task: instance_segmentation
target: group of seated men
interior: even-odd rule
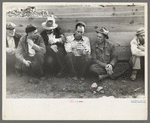
[[[89,38],[83,35],[85,31],[86,26],[84,22],[77,22],[74,34],[66,37],[62,31],[56,23],[54,17],[48,17],[46,21],[41,24],[44,29],[39,35],[37,29],[34,25],[30,24],[25,28],[25,35],[21,37],[20,35],[15,33],[15,24],[11,22],[7,22],[6,27],[6,47],[7,57],[12,54],[15,54],[16,60],[15,68],[17,76],[22,76],[24,66],[28,69],[28,72],[40,77],[44,76],[46,68],[53,71],[57,73],[55,77],[63,77],[68,70],[73,80],[77,80],[79,79],[84,80],[86,76],[87,71],[97,74],[98,80],[102,80],[108,77],[115,79],[120,76],[126,71],[130,68],[128,63],[117,63],[118,59],[117,53],[114,44],[106,39],[109,39],[108,32],[109,34],[109,30],[104,27],[98,28],[96,30],[97,36],[97,40],[91,47]],[[135,37],[131,42],[131,48],[132,56],[129,63],[132,67],[132,73],[130,79],[132,80],[136,80],[138,70],[142,69],[144,73],[144,55],[145,57],[144,49],[145,39],[144,41],[145,32],[143,27],[137,30]]]

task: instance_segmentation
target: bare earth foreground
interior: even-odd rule
[[[129,80],[128,76],[122,77],[120,77],[116,80],[107,79],[103,81],[98,83],[96,77],[94,76],[88,76],[84,81],[78,80],[80,81],[74,81],[67,76],[64,78],[57,78],[54,76],[47,75],[41,79],[38,83],[29,83],[28,81],[31,77],[24,73],[22,77],[17,77],[13,69],[12,71],[9,71],[6,77],[6,98],[97,98],[105,96],[112,96],[116,98],[136,98],[140,96],[144,97],[144,80],[142,77],[138,77],[138,79],[134,82]],[[95,82],[100,86],[104,88],[101,91],[94,93],[94,90],[91,89],[91,85]]]

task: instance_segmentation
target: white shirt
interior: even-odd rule
[[[15,49],[13,48],[15,48],[15,44],[14,37],[7,36],[7,40],[9,48]]]
[[[55,36],[52,32],[51,34],[47,34],[48,38],[48,42],[49,44],[53,44],[54,42],[53,43],[51,39],[55,39]]]
[[[67,36],[67,38],[66,42],[64,46],[65,46],[65,49],[67,53],[70,52],[71,52],[76,56],[81,56],[83,51],[84,50],[78,49],[77,48],[77,44],[79,43],[83,44],[82,45],[86,50],[87,52],[88,50],[88,54],[91,54],[91,50],[89,38],[84,36],[82,36],[82,40],[80,41],[76,41],[74,37],[74,35],[70,35],[72,36]]]

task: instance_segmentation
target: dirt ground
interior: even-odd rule
[[[68,75],[64,78],[57,78],[54,76],[46,74],[43,78],[39,79],[39,82],[35,83],[29,83],[28,80],[32,77],[25,74],[24,73],[22,77],[17,77],[14,70],[15,69],[7,71],[6,82],[6,97],[9,98],[99,98],[105,96],[110,97],[108,96],[112,96],[115,98],[136,98],[140,96],[144,96],[144,81],[143,77],[139,76],[136,81],[132,82],[134,81],[129,80],[128,74],[123,75],[125,76],[120,77],[116,80],[107,79],[102,81],[103,82],[97,82],[97,77],[92,75],[89,75],[84,81],[78,80],[80,81],[73,81]],[[100,92],[96,91],[96,89],[91,89],[91,85],[96,82],[100,87],[104,88]]]

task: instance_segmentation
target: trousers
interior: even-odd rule
[[[47,47],[47,51],[45,55],[45,68],[50,69],[52,70],[50,71],[57,72],[61,69],[65,69],[66,65],[65,67],[65,58],[66,52],[64,48],[59,46],[58,45],[57,51],[58,49],[58,52],[54,52],[48,45]]]
[[[76,76],[80,75],[81,77],[85,77],[86,75],[86,71],[88,70],[91,63],[91,56],[89,55],[76,56],[72,53],[67,53],[66,58],[66,63],[71,72],[70,71],[71,76]]]
[[[116,65],[114,67],[113,71],[114,73],[109,77],[115,78],[121,76],[129,67],[128,63],[116,63]],[[105,68],[103,68],[98,64],[92,64],[90,67],[90,71],[99,75],[102,75],[107,74],[107,70],[106,72]]]
[[[26,65],[22,63],[22,62],[17,59],[16,61],[15,68],[19,70],[23,70],[27,69],[28,72],[35,75],[39,77],[43,76],[44,72],[43,71],[44,59],[44,55],[40,54],[41,53],[36,53],[36,55],[32,57],[28,56],[25,57],[25,60],[27,60],[31,61],[31,63],[29,67],[26,67]]]
[[[141,69],[143,70],[144,68],[144,57],[142,57],[132,56],[130,59],[129,63],[132,67],[132,69],[138,69],[136,70]]]

